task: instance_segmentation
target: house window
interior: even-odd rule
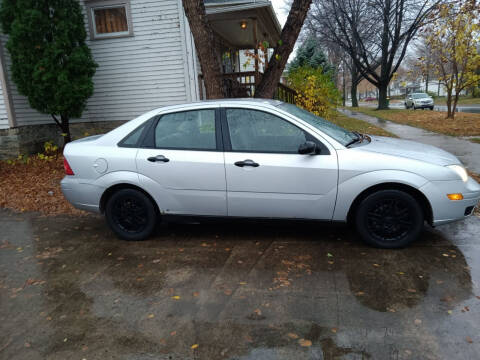
[[[98,0],[94,1],[87,1],[86,3],[90,30],[91,38],[92,40],[99,39],[132,36],[133,32],[129,0],[113,0],[103,1]]]

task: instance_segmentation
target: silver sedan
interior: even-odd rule
[[[140,240],[150,237],[159,220],[172,216],[301,219],[351,223],[367,243],[378,247],[391,248],[403,247],[418,238],[425,223],[435,226],[463,219],[472,214],[480,198],[480,185],[471,178],[456,156],[435,147],[398,139],[366,135],[348,131],[293,105],[272,100],[220,100],[164,107],[145,114],[104,135],[89,137],[69,143],[64,150],[66,175],[61,184],[65,196],[76,208],[105,214],[109,226],[121,239]]]

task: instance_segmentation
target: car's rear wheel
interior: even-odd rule
[[[134,241],[145,240],[151,235],[155,228],[157,220],[157,215],[155,207],[150,198],[140,191],[133,189],[122,189],[115,192],[108,200],[106,204],[105,211],[106,219],[108,224],[114,233],[120,238],[125,240]]]
[[[409,194],[399,190],[381,190],[367,196],[366,198],[362,200],[357,209],[355,221],[357,230],[365,242],[373,246],[383,248],[399,248],[404,247],[418,238],[423,228],[424,222],[424,215],[421,205]]]

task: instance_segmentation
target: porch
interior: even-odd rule
[[[215,45],[221,66],[223,82],[227,96],[231,98],[253,97],[255,93],[255,87],[259,84],[264,72],[268,67],[268,63],[273,51],[272,47],[280,41],[281,28],[270,1],[264,0],[209,0],[205,1],[207,17],[216,35]],[[275,93],[275,98],[290,103],[295,103],[296,92],[285,84],[279,83]],[[203,90],[203,79],[200,73],[200,89]],[[201,98],[205,98],[204,93],[200,93]]]

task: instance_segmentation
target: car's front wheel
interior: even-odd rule
[[[107,223],[115,234],[122,239],[132,241],[146,240],[151,235],[155,228],[157,220],[157,214],[155,207],[150,198],[140,191],[133,189],[121,189],[113,194],[106,203],[105,212]]]
[[[355,221],[357,230],[365,242],[371,245],[382,248],[399,248],[404,247],[418,238],[423,228],[424,222],[424,215],[421,205],[409,194],[399,190],[381,190],[369,195],[361,201],[357,209]]]

